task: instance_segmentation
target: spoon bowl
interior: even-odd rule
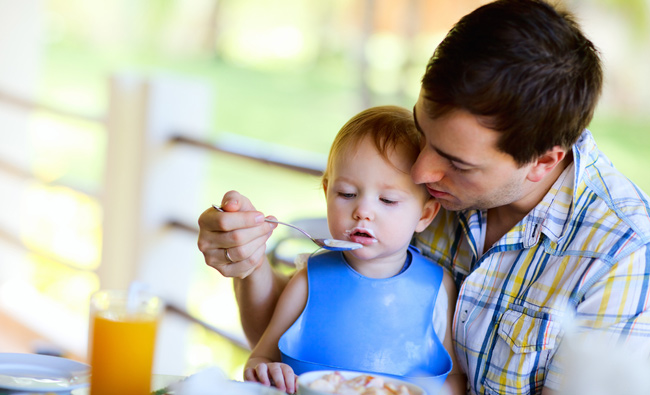
[[[265,219],[266,222],[275,223],[287,226],[292,228],[300,232],[307,237],[312,240],[315,244],[321,248],[332,251],[346,251],[358,249],[364,246],[362,244],[353,242],[335,239],[327,238],[314,238],[304,230],[294,225],[287,223],[266,218]],[[212,207],[221,212],[225,211],[218,206],[213,204]]]

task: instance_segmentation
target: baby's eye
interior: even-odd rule
[[[397,202],[397,201],[385,198],[380,198],[380,201],[385,204],[389,205],[396,204]]]
[[[338,192],[338,196],[339,196],[346,199],[350,199],[354,197],[355,197],[355,195],[354,193]]]

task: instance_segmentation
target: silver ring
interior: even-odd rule
[[[224,253],[226,260],[227,258],[228,263],[235,263],[229,255],[228,249],[226,249],[228,248],[224,249]]]

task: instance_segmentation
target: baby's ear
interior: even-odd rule
[[[427,228],[427,227],[432,221],[434,219],[440,208],[440,203],[433,198],[429,198],[425,203],[423,208],[422,215],[415,229],[415,232],[421,232]]]
[[[327,178],[323,178],[322,181],[322,185],[325,196],[327,196],[328,183],[328,179]]]

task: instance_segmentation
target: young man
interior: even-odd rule
[[[591,120],[602,85],[602,71],[597,51],[568,14],[555,9],[545,2],[532,0],[502,0],[482,6],[459,21],[436,50],[427,67],[413,115],[426,142],[410,174],[416,183],[423,183],[443,208],[426,231],[417,236],[416,245],[428,256],[450,269],[460,287],[453,327],[457,358],[468,379],[471,393],[506,394],[546,394],[562,388],[562,360],[560,346],[564,328],[570,325],[585,333],[596,333],[646,354],[650,352],[649,274],[650,210],[647,196],[616,170],[600,152],[586,127]],[[264,245],[272,230],[245,197],[230,191],[222,201],[229,214],[208,210],[200,217],[199,246],[208,264],[227,276],[236,277],[235,287],[245,330],[253,344],[258,340],[286,280],[273,274],[264,257]]]

